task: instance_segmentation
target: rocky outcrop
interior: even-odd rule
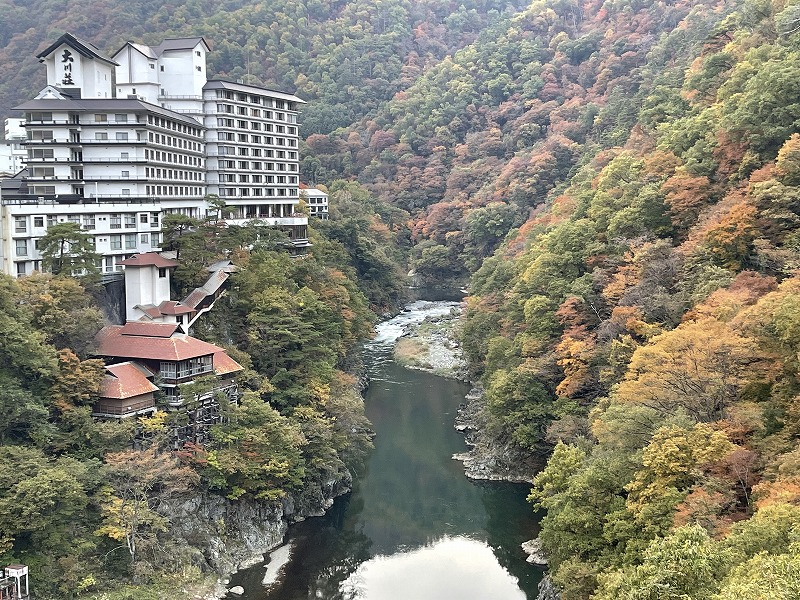
[[[549,576],[545,576],[539,584],[538,589],[538,595],[536,600],[561,600],[559,593]]]
[[[350,491],[353,477],[345,469],[327,480],[310,484],[300,493],[295,496],[272,502],[243,499],[233,500],[209,493],[200,494],[163,507],[164,513],[170,521],[173,535],[182,541],[191,557],[191,562],[205,571],[215,572],[224,577],[234,572],[261,562],[266,554],[283,543],[284,537],[290,524],[312,516],[321,516],[332,504],[336,497]],[[202,597],[209,599],[223,597],[226,592],[224,584],[227,580],[219,580],[215,589]]]
[[[465,404],[461,406],[455,423],[455,429],[465,434],[465,442],[470,448],[467,452],[454,455],[454,459],[462,461],[468,478],[476,479],[530,483],[541,467],[541,460],[532,456],[530,452],[524,452],[509,440],[500,440],[488,434],[484,391],[481,385],[476,385],[467,395]]]
[[[247,500],[232,501],[222,497],[205,493],[188,499],[178,504],[173,503],[166,511],[174,535],[183,539],[187,547],[197,553],[193,561],[205,570],[211,570],[223,575],[254,564],[263,559],[264,554],[281,543],[292,516],[293,507],[291,501],[270,503]]]
[[[547,565],[548,561],[544,553],[540,539],[536,538],[525,542],[521,545],[522,550],[528,555],[527,562],[533,564],[543,566]]]

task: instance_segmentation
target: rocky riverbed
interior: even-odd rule
[[[461,309],[454,306],[448,315],[428,317],[420,323],[407,326],[402,335],[395,343],[394,356],[395,361],[408,368],[424,370],[443,377],[468,381],[466,362],[463,358],[457,338],[456,330]]]

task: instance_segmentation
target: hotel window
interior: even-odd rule
[[[23,262],[18,262],[17,264],[16,262],[16,267],[17,275],[19,276],[26,275],[26,264]]]
[[[82,224],[84,229],[94,229],[96,225],[95,219],[95,215],[83,215]]]
[[[27,239],[16,239],[15,244],[16,256],[28,256],[28,248]]]
[[[34,219],[34,227],[40,228],[44,227],[44,217],[42,216],[35,216]]]
[[[146,225],[149,223],[149,217],[147,213],[144,213],[140,214],[139,219],[140,223]]]
[[[14,218],[15,226],[15,233],[27,233],[27,218],[24,216],[18,216]]]
[[[95,114],[94,117],[95,122],[107,122],[107,115],[105,114]]]
[[[150,236],[151,246],[156,247],[159,245],[159,234],[157,233],[151,233]]]
[[[128,188],[123,188],[121,191],[121,195],[125,196],[129,196],[131,193],[130,189]]]
[[[107,140],[109,135],[105,132],[95,132],[95,140]]]
[[[48,228],[58,223],[57,218],[55,215],[48,215],[47,218],[47,226]]]
[[[125,228],[135,228],[136,226],[136,215],[133,213],[126,213],[125,216]]]
[[[111,235],[109,239],[110,239],[110,246],[111,250],[122,250],[122,235]]]
[[[175,379],[177,374],[177,367],[175,363],[161,362],[159,370],[159,374],[162,378],[169,379]]]
[[[54,157],[54,149],[34,149],[31,154],[32,158],[37,159],[45,159]]]
[[[116,135],[116,140],[119,141],[126,141],[130,138],[128,138],[128,133],[126,132],[117,132]]]
[[[149,234],[145,233],[140,235],[140,242],[143,244],[149,244]]]
[[[136,249],[137,245],[136,242],[136,238],[137,238],[136,234],[125,234],[125,249]]]
[[[122,226],[122,219],[120,214],[110,214],[110,229],[120,229]]]
[[[34,131],[30,132],[30,139],[35,140],[52,140],[54,136],[53,135],[53,131],[49,130],[44,130],[40,131]]]
[[[124,178],[129,178],[130,174],[128,170],[124,170],[122,171],[121,172],[121,177]]]
[[[127,123],[128,121],[128,115],[126,114],[115,114],[115,122],[120,123]]]

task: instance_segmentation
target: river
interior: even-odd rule
[[[392,359],[392,346],[404,326],[430,315],[448,313],[454,302],[417,301],[395,318],[378,325],[376,338],[365,347],[365,361],[371,382],[365,397],[366,413],[376,433],[374,449],[351,494],[339,498],[325,517],[310,519],[291,528],[285,545],[273,552],[267,562],[234,575],[230,584],[245,587],[244,600],[456,600],[533,600],[543,571],[526,563],[519,544],[537,535],[537,520],[525,498],[530,486],[506,483],[469,481],[452,455],[465,450],[464,438],[453,429],[455,414],[469,389],[466,384],[398,366]]]

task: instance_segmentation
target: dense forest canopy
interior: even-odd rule
[[[297,92],[311,101],[304,114],[303,176],[308,183],[329,185],[333,219],[317,227],[314,260],[294,263],[265,248],[249,249],[247,230],[215,247],[207,229],[182,242],[196,261],[178,273],[186,285],[217,248],[238,248],[240,295],[202,332],[208,339],[235,342],[252,372],[239,426],[219,430],[220,448],[194,449],[162,489],[171,494],[199,485],[231,497],[272,498],[310,484],[354,461],[366,442],[359,413],[341,371],[348,349],[368,332],[370,311],[383,311],[400,297],[402,260],[426,281],[470,280],[461,342],[485,394],[488,432],[520,456],[551,455],[535,482],[530,501],[546,511],[540,537],[550,560],[550,573],[564,600],[598,598],[791,598],[800,596],[800,361],[800,4],[795,0],[560,0],[525,3],[410,1],[310,3],[94,2],[92,9],[41,1],[26,6],[6,0],[0,30],[0,105],[6,109],[37,91],[36,49],[67,29],[111,51],[128,38],[154,43],[167,36],[204,35],[212,47],[212,72]],[[2,557],[36,561],[52,587],[85,584],[102,555],[116,531],[101,508],[123,497],[127,458],[119,455],[126,433],[94,423],[85,416],[97,366],[85,357],[97,315],[82,291],[61,279],[3,283],[5,335],[0,351],[5,393],[0,448],[8,457],[4,486]],[[42,529],[16,531],[14,505],[43,514]],[[68,490],[57,511],[34,491],[60,480]],[[144,539],[165,541],[156,512]],[[69,520],[88,506],[97,507],[93,524]],[[137,562],[127,557],[119,572],[135,578]],[[256,467],[276,447],[273,471]],[[254,463],[240,452],[242,444],[257,450]],[[338,422],[356,423],[350,440]],[[79,371],[80,387],[66,376]],[[66,539],[82,540],[67,551]]]
[[[128,40],[154,45],[166,38],[203,36],[211,48],[209,71],[212,77],[225,78],[295,93],[308,101],[300,127],[307,134],[328,132],[348,125],[373,112],[397,93],[412,84],[424,69],[472,42],[486,26],[525,5],[522,0],[466,0],[456,3],[444,0],[370,0],[323,2],[319,0],[254,2],[246,0],[207,2],[200,0],[150,0],[77,2],[68,4],[51,0],[0,0],[0,114],[9,116],[11,108],[36,94],[45,84],[44,74],[34,55],[66,31],[88,40],[110,56]]]

